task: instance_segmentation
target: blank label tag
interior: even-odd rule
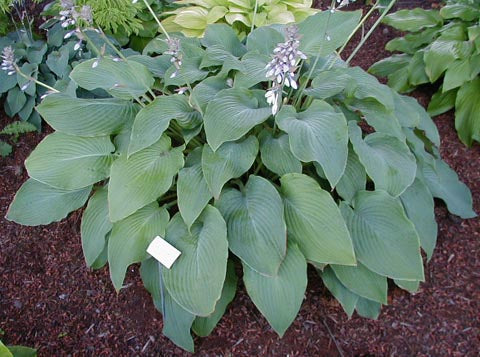
[[[168,269],[170,269],[173,264],[182,253],[165,240],[158,235],[150,244],[147,249],[147,252]]]

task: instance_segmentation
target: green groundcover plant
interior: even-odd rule
[[[430,114],[434,117],[455,107],[455,124],[459,137],[464,144],[471,146],[475,140],[480,142],[480,2],[473,0],[447,1],[447,4],[439,10],[425,10],[421,9],[401,10],[386,17],[383,22],[400,30],[410,32],[403,37],[396,38],[387,43],[386,49],[390,51],[401,52],[374,64],[369,71],[374,74],[383,77],[388,77],[388,85],[400,92],[408,92],[425,83],[440,83],[439,89],[433,96],[428,108]]]
[[[163,333],[184,349],[194,351],[191,329],[199,336],[209,335],[235,295],[238,280],[235,265],[242,265],[244,286],[255,305],[281,337],[295,318],[303,301],[307,283],[307,263],[314,266],[328,288],[350,316],[355,310],[362,316],[376,318],[387,299],[387,279],[391,279],[400,287],[414,292],[425,278],[421,250],[430,258],[436,243],[437,229],[434,213],[434,196],[443,200],[451,212],[463,218],[474,217],[471,193],[439,155],[440,136],[430,117],[413,98],[401,96],[358,67],[349,67],[334,51],[343,45],[360,22],[361,12],[324,11],[308,18],[296,25],[259,27],[241,42],[232,28],[225,24],[209,25],[202,40],[169,33],[150,41],[142,55],[117,57],[106,55],[76,65],[69,77],[84,90],[104,90],[111,96],[104,98],[77,98],[74,93],[50,93],[36,109],[55,131],[39,144],[24,163],[30,178],[21,186],[9,208],[6,218],[24,225],[41,225],[60,220],[86,204],[81,223],[82,244],[87,265],[97,269],[108,263],[114,288],[120,292],[128,266],[139,262],[142,279],[164,321]],[[170,269],[165,268],[145,251],[158,234],[182,253]]]
[[[5,357],[35,357],[37,356],[37,352],[35,349],[23,346],[5,346],[1,340],[0,341],[0,356]]]

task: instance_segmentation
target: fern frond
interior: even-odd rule
[[[0,134],[17,136],[20,134],[36,131],[37,129],[34,125],[28,122],[20,121],[16,121],[4,127],[4,129],[0,131]]]

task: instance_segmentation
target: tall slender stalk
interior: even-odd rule
[[[170,39],[170,37],[168,33],[164,27],[161,23],[157,16],[151,7],[146,0],[143,0],[144,4],[145,4],[152,15],[159,26],[161,30],[165,35],[168,38],[166,39]]]
[[[251,33],[254,29],[256,17],[258,9],[258,0],[255,0],[254,12],[253,14],[251,27],[250,31]]]
[[[48,85],[47,84],[37,80],[37,79],[22,72],[20,68],[15,63],[15,69],[16,73],[28,80],[37,84],[55,93],[59,93],[60,92],[56,89]]]

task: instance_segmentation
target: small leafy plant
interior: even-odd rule
[[[12,141],[17,141],[20,134],[36,131],[37,129],[33,124],[26,122],[17,121],[6,126],[0,131],[0,135],[5,135],[10,136]],[[0,139],[0,156],[4,157],[9,155],[12,151],[12,146],[6,142]]]
[[[35,349],[23,346],[5,346],[1,340],[0,341],[0,356],[5,357],[35,357],[37,356],[37,352]]]
[[[188,0],[182,0],[175,3],[186,5],[173,11],[164,13],[169,16],[162,22],[167,31],[178,31],[183,33],[188,36],[197,37],[202,37],[208,25],[215,23],[225,23],[231,25],[240,38],[244,38],[253,28],[271,24],[285,24],[290,22],[301,21],[307,17],[319,11],[319,10],[312,8],[312,0],[224,0],[217,1]]]
[[[441,10],[424,10],[419,8],[412,10],[401,10],[386,17],[384,22],[397,29],[411,33],[388,42],[386,48],[390,51],[401,52],[374,64],[369,71],[376,75],[388,78],[388,85],[402,93],[408,92],[425,83],[440,83],[439,89],[433,96],[428,108],[430,114],[434,117],[455,107],[455,124],[460,140],[469,147],[475,141],[480,142],[480,2],[473,0],[462,0],[460,1],[449,1]]]
[[[7,219],[26,225],[41,225],[60,220],[86,204],[81,223],[82,244],[87,265],[98,269],[108,262],[114,289],[121,290],[128,265],[140,262],[142,279],[164,319],[163,333],[184,349],[194,351],[191,329],[199,336],[209,335],[234,297],[238,279],[234,265],[240,262],[243,269],[243,281],[250,298],[281,337],[299,312],[307,284],[307,264],[314,265],[327,287],[351,316],[355,310],[362,316],[376,318],[387,299],[387,279],[391,279],[402,288],[415,292],[424,276],[421,248],[430,259],[435,246],[437,233],[433,197],[444,199],[450,212],[465,218],[473,217],[471,193],[439,155],[439,134],[430,117],[414,99],[401,96],[358,67],[351,68],[335,53],[358,27],[362,12],[341,12],[334,9],[309,17],[297,25],[258,27],[241,42],[233,29],[225,24],[209,25],[202,39],[164,34],[148,43],[143,55],[118,58],[107,55],[78,64],[69,76],[83,90],[105,90],[110,98],[80,98],[62,93],[49,94],[38,107],[38,111],[54,130],[37,147],[25,162],[30,178],[21,186],[7,212]],[[145,251],[158,234],[182,253],[170,269],[166,269]]]

